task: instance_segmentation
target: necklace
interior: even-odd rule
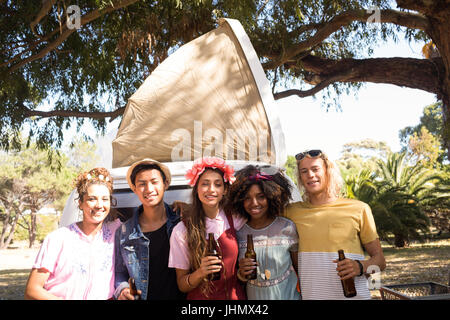
[[[258,265],[258,272],[260,276],[263,280],[269,280],[271,277],[271,271],[267,268],[268,264],[267,262],[268,260],[268,247],[269,231],[270,227],[274,222],[277,219],[274,219],[268,223],[266,227],[267,227],[265,250],[265,262],[264,267],[265,265],[264,272],[264,273],[261,272],[262,268]],[[251,227],[249,223],[249,226],[253,229],[258,230],[258,228]],[[260,228],[263,229],[264,227]]]
[[[268,249],[268,235],[266,239],[265,254],[265,262],[264,267],[265,265],[264,273],[261,273],[260,271],[260,275],[263,280],[269,280],[271,276],[271,272],[270,271],[267,267],[267,263]]]
[[[267,264],[268,258],[268,245],[269,235],[269,231],[270,225],[274,222],[271,222],[267,228],[266,240],[265,249],[265,256],[264,273],[261,272],[261,269],[259,273],[261,278],[264,280],[269,280],[271,277],[271,272],[268,268],[268,262]]]

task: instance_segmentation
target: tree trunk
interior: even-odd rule
[[[9,212],[6,220],[4,223],[2,232],[0,240],[0,249],[2,249],[7,248],[13,239],[14,234],[20,215],[16,213],[14,219],[11,224],[9,221],[11,216],[11,212]],[[8,227],[9,225],[9,229],[8,231]]]
[[[394,243],[395,247],[402,248],[408,245],[408,241],[407,237],[406,237],[402,234],[394,234]]]
[[[30,220],[29,239],[29,248],[33,248],[32,247],[36,238],[37,226],[37,222],[36,224],[37,218],[37,212],[34,210],[32,210],[30,214]]]
[[[437,48],[442,59],[444,67],[444,74],[438,74],[441,81],[440,93],[438,95],[438,99],[442,100],[443,123],[444,121],[443,130],[443,134],[445,146],[447,150],[448,157],[450,160],[450,82],[450,10],[443,10],[438,13],[433,12],[435,17],[428,17],[431,26],[429,34]]]
[[[443,69],[436,65],[436,70],[438,71],[439,91],[437,98],[442,101],[443,121],[443,132],[444,142],[448,157],[450,160],[450,73],[450,10],[448,1],[425,1],[403,0],[396,0],[397,4],[403,8],[417,11],[426,16],[428,20],[429,26],[426,32],[436,46],[442,59]],[[429,59],[435,63],[437,59]]]

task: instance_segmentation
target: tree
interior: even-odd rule
[[[0,237],[0,249],[7,248],[13,239],[15,231],[24,208],[26,196],[21,192],[23,188],[23,181],[16,178],[6,177],[3,173],[0,179],[0,207],[3,207],[5,213],[2,219],[2,227]]]
[[[438,140],[427,130],[425,126],[421,126],[420,135],[415,132],[413,134],[409,139],[408,148],[411,152],[411,156],[415,158],[415,162],[425,167],[429,167],[430,168],[435,167],[438,163],[439,152],[440,144]]]
[[[415,126],[409,126],[401,130],[400,131],[399,135],[402,146],[402,151],[406,151],[414,155],[418,158],[422,157],[429,161],[428,166],[438,167],[449,161],[444,146],[445,142],[443,133],[442,112],[442,103],[439,102],[425,107],[422,115],[419,124]]]
[[[248,1],[174,0],[157,1],[143,0],[78,0],[79,16],[71,11],[63,0],[0,1],[0,44],[0,81],[1,147],[6,149],[20,146],[18,133],[26,127],[42,148],[47,144],[61,145],[63,129],[75,118],[79,128],[85,119],[90,119],[99,130],[104,130],[107,118],[114,119],[122,114],[128,98],[161,61],[182,44],[213,29],[217,24],[217,18],[230,17],[240,20],[248,34],[274,87],[281,82],[290,85],[300,82],[300,87],[273,93],[276,99],[292,95],[311,96],[326,88],[324,95],[358,89],[363,82],[386,83],[423,90],[435,94],[442,103],[444,146],[450,153],[450,117],[450,8],[448,0],[425,1],[421,0],[326,0],[314,1],[306,0]],[[396,40],[400,32],[404,33],[407,40],[427,42],[424,59],[404,58],[369,58],[376,43],[391,38]],[[55,97],[56,101],[50,110],[39,110],[38,106],[49,97]],[[73,27],[78,19],[80,28]]]
[[[378,167],[377,163],[379,159],[385,158],[392,152],[386,142],[380,142],[369,139],[365,139],[344,144],[341,152],[341,156],[337,163],[341,170],[344,179],[349,175],[355,176],[363,169],[367,169],[371,172],[375,172]]]
[[[52,166],[48,159],[47,152],[38,150],[36,145],[33,142],[28,148],[23,147],[21,151],[11,152],[2,155],[0,159],[0,205],[4,207],[7,215],[3,225],[0,245],[7,246],[12,239],[16,226],[20,226],[28,231],[29,239],[29,246],[31,247],[36,239],[37,229],[37,212],[45,206],[67,196],[73,188],[72,182],[77,172],[71,167],[67,165],[68,158],[61,153],[58,160],[62,165],[59,171]]]
[[[80,172],[89,170],[95,166],[99,161],[99,157],[96,153],[96,145],[79,137],[76,137],[74,142],[70,144],[69,148],[65,152],[69,159],[67,164],[72,167],[73,167],[75,171]]]
[[[297,178],[296,174],[297,170],[297,162],[294,156],[288,155],[286,163],[285,163],[284,167],[286,171],[286,175],[290,177],[293,182],[297,184]]]
[[[448,187],[445,188],[443,177],[437,172],[418,165],[410,166],[406,158],[406,153],[392,153],[385,159],[380,159],[378,163],[379,169],[376,173],[366,169],[361,170],[357,175],[351,175],[345,179],[348,197],[358,199],[369,204],[372,210],[379,234],[382,239],[389,241],[389,234],[393,234],[395,247],[404,247],[412,238],[421,239],[420,231],[427,234],[430,220],[425,212],[428,204],[448,198]]]

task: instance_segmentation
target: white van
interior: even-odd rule
[[[131,191],[126,179],[126,173],[129,167],[123,167],[110,170],[114,181],[114,186],[113,197],[117,200],[113,209],[118,211],[121,221],[125,221],[130,218],[134,210],[141,204],[136,194]],[[175,162],[163,163],[170,168],[172,176],[171,185],[164,195],[164,201],[170,205],[175,201],[179,201],[191,203],[191,195],[192,189],[187,183],[188,181],[184,178],[184,174],[192,167],[192,161],[187,162]],[[60,220],[59,227],[67,226],[75,222],[82,220],[82,213],[78,207],[78,193],[73,189],[67,201]],[[250,164],[263,166],[266,163],[239,161],[226,161],[234,167],[235,172]],[[291,183],[292,189],[292,202],[301,201],[301,197],[299,192],[295,185],[289,177],[287,177]]]

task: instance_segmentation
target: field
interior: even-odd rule
[[[387,267],[385,271],[381,273],[381,285],[400,284],[432,281],[442,284],[448,285],[450,268],[450,240],[444,240],[432,241],[421,244],[420,243],[412,244],[407,248],[394,248],[383,244],[383,249],[387,263]],[[23,299],[24,290],[31,266],[39,248],[28,249],[25,242],[22,244],[18,244],[13,248],[5,250],[0,250],[0,300],[19,300]],[[380,299],[380,295],[379,290],[371,290],[373,299]]]
[[[450,239],[431,241],[422,244],[418,243],[411,244],[408,248],[395,248],[391,246],[383,245],[383,250],[387,264],[386,270],[381,273],[381,286],[386,285],[425,282],[434,282],[446,285],[449,285],[450,259]],[[372,290],[372,298],[380,298],[380,294],[378,290]]]

